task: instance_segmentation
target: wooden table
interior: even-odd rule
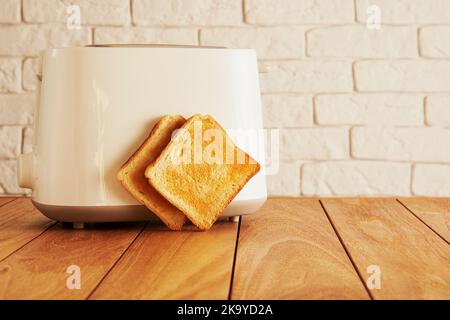
[[[450,299],[450,199],[424,198],[273,198],[267,201],[258,214],[242,217],[239,223],[219,222],[208,232],[198,232],[191,224],[183,232],[169,232],[158,222],[142,223],[96,224],[83,230],[75,230],[49,220],[37,211],[28,198],[0,198],[0,299],[284,299]],[[79,267],[81,289],[68,289],[67,282],[73,275],[69,266]]]

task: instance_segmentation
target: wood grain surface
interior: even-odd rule
[[[0,206],[0,261],[30,241],[37,237],[54,224],[55,223],[42,215],[32,204],[29,198],[18,198],[17,200],[4,202],[2,206]]]
[[[399,201],[411,211],[420,219],[450,244],[450,198],[400,198]]]
[[[317,199],[304,199],[284,198],[284,199],[269,199],[259,213],[255,215],[242,217],[231,299],[368,299],[370,295],[366,291],[330,224]]]
[[[48,230],[43,234],[10,256],[0,263],[0,299],[83,299],[87,297],[137,236],[144,226],[141,222],[130,224],[97,224],[94,229],[76,230],[65,228],[60,224]],[[67,273],[68,267],[74,265],[80,267],[81,281],[81,289],[68,289],[66,282],[71,274]]]
[[[238,224],[227,222],[217,222],[209,232],[201,232],[192,226],[185,226],[182,232],[172,232],[163,227],[159,227],[149,223],[147,227],[97,289],[90,298],[95,299],[227,299],[230,286]]]
[[[11,197],[0,197],[0,207],[7,203],[12,201],[16,199],[17,198]]]
[[[35,209],[28,198],[0,198],[0,299],[228,299],[370,299],[450,299],[450,260],[449,229],[450,199],[446,198],[334,198],[322,199],[323,209],[318,198],[272,198],[255,214],[243,217],[240,224],[222,221],[218,223],[209,232],[200,232],[190,224],[181,232],[172,232],[156,222],[139,223],[91,224],[84,230],[73,230],[49,220]],[[70,276],[66,269],[72,265],[79,266],[81,274],[81,289],[68,289],[66,284]],[[367,267],[379,267],[381,277],[380,288],[374,288],[370,280],[373,275]]]
[[[381,288],[371,288],[371,293],[375,299],[450,299],[450,246],[415,217],[398,202],[393,199],[367,198],[354,198],[350,199],[322,199],[324,206],[364,280],[371,280],[372,272],[369,268],[378,267],[381,272]]]

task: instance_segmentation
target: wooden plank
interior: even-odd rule
[[[420,219],[450,244],[450,198],[400,198],[399,201],[411,211]]]
[[[204,232],[197,231],[192,225],[185,227],[184,231],[172,232],[163,227],[150,224],[130,248],[92,295],[91,299],[227,299],[229,293],[238,223],[221,222],[215,224],[211,230]]]
[[[94,229],[76,230],[65,228],[60,224],[48,230],[40,236],[10,256],[0,263],[0,299],[82,299],[87,297],[137,236],[143,228],[144,223],[134,223],[130,224],[97,224]],[[72,274],[67,273],[68,267],[74,264],[80,268],[81,289],[69,289],[66,285],[67,280]]]
[[[350,254],[364,279],[373,278],[373,274],[367,272],[369,266],[378,266],[381,273],[381,289],[372,288],[371,292],[374,298],[379,299],[450,299],[450,246],[403,207],[400,203],[393,199],[357,199],[328,199],[322,200],[325,208]]]
[[[7,203],[12,201],[16,199],[15,197],[0,197],[0,207]]]
[[[258,214],[242,217],[231,299],[368,299],[370,298],[351,263],[317,199],[306,199],[284,198],[282,199],[269,199]]]
[[[0,207],[0,261],[30,241],[37,237],[55,223],[40,213],[32,204],[30,198],[18,198],[15,200],[7,203]]]

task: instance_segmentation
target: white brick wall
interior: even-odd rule
[[[354,18],[353,0],[261,0],[244,0],[245,10],[245,21],[251,24],[262,25],[297,24],[332,24],[353,22]]]
[[[344,26],[335,26],[323,28],[312,29],[307,34],[308,50],[307,55],[314,57],[336,57],[381,58],[404,58],[415,57],[418,55],[417,44],[417,31],[415,27],[396,27],[386,26],[379,30],[372,30],[363,25],[346,25]]]
[[[304,195],[314,195],[318,194],[325,195],[387,195],[391,194],[406,195],[410,193],[410,179],[411,169],[409,164],[386,162],[377,162],[350,161],[346,162],[323,162],[304,164],[302,172],[302,190]]]
[[[163,28],[143,28],[139,27],[127,28],[105,27],[103,28],[96,28],[94,35],[94,44],[112,44],[116,43],[121,44],[140,44],[144,43],[161,44],[198,45],[198,29],[192,29],[170,28],[165,29]]]
[[[21,60],[16,58],[0,58],[0,92],[19,92],[21,89]]]
[[[429,196],[448,196],[450,193],[450,187],[448,181],[449,176],[450,178],[450,165],[430,164],[418,164],[414,166],[412,181],[412,191],[414,195]]]
[[[267,128],[285,128],[306,127],[313,126],[313,103],[312,96],[305,95],[283,94],[267,94],[262,96],[262,102],[264,123]]]
[[[188,1],[180,0],[133,0],[133,22],[138,25],[150,26],[154,25],[173,26],[194,26],[199,25],[227,26],[238,25],[242,24],[242,4],[241,0],[192,0]]]
[[[304,39],[305,27],[290,26],[288,27],[257,27],[253,28],[249,27],[233,28],[220,28],[202,29],[200,35],[200,44],[205,45],[250,48],[256,49],[259,59],[294,59],[304,57],[305,49],[305,43]]]
[[[261,85],[261,89],[263,93],[292,92],[308,93],[317,92],[347,92],[352,91],[353,84],[352,81],[351,62],[342,60],[330,60],[325,60],[284,61],[277,62],[268,62],[264,64],[270,71],[260,75]]]
[[[379,0],[356,0],[357,14],[357,20],[361,22],[365,22],[367,18],[367,12],[366,10],[369,5],[375,5],[380,6],[383,23],[390,24],[433,24],[450,23],[450,2],[447,0]]]
[[[305,128],[301,129],[282,129],[280,133],[280,158],[283,160],[315,160],[338,159],[344,159],[349,157],[349,146],[348,129],[344,128]]]
[[[351,130],[352,154],[355,158],[364,159],[380,159],[404,161],[439,162],[450,162],[449,152],[450,148],[450,129],[434,128],[397,128],[375,127],[358,127]]]
[[[27,125],[32,123],[33,119],[34,110],[35,102],[34,94],[30,93],[25,93],[21,94],[14,95],[10,94],[0,94],[0,125]]]
[[[5,159],[14,159],[20,154],[21,150],[21,142],[22,128],[18,126],[4,126],[0,128],[0,158]]]
[[[381,92],[379,91],[414,92],[450,92],[450,60],[420,60],[402,60],[362,61],[356,62],[354,67],[356,88],[360,91]]]
[[[36,86],[36,78],[38,71],[38,59],[36,58],[26,58],[23,64],[22,77],[22,85],[24,90],[31,91],[35,90]]]
[[[12,194],[22,194],[26,192],[26,190],[22,189],[17,186],[17,160],[0,160],[0,173],[1,171],[0,180],[0,189],[3,193]]]
[[[279,171],[277,175],[272,175],[267,177],[267,186],[269,194],[281,194],[287,196],[296,196],[300,194],[300,169],[301,163],[297,162],[281,162],[279,166]]]
[[[130,4],[129,0],[59,0],[23,0],[23,14],[25,22],[34,23],[60,22],[65,21],[67,7],[71,5],[76,5],[80,7],[81,13],[81,23],[93,25],[117,25],[121,26],[130,24],[131,19],[130,14]]]
[[[431,27],[425,27],[420,30],[421,53],[424,57],[437,58],[446,58],[450,57],[450,44],[448,40],[450,37],[450,26],[436,26]]]
[[[268,193],[286,195],[428,195],[450,196],[450,0],[168,0],[1,0],[0,21],[0,193],[26,193],[16,184],[16,157],[22,152],[30,152],[32,147],[35,84],[38,52],[47,47],[113,43],[142,43],[212,45],[256,49],[260,65],[269,71],[260,75],[264,121],[266,128],[280,128],[281,160],[279,174],[268,177]],[[81,30],[70,30],[66,26],[68,4],[79,5],[81,12]],[[368,29],[365,22],[374,14],[367,11],[368,5],[377,5],[380,10],[381,23],[378,29]]]
[[[1,4],[2,5],[2,9],[0,11],[0,23],[19,23],[21,19],[21,10],[20,4],[21,0],[3,0]]]
[[[23,129],[23,135],[22,152],[24,153],[28,153],[32,152],[32,144],[33,134],[33,130],[31,127],[27,127]]]
[[[70,30],[64,25],[60,24],[48,25],[21,24],[19,25],[5,25],[0,27],[0,55],[13,56],[36,56],[42,48],[52,47],[89,44],[91,41],[91,33],[89,29],[84,27],[79,30]]]
[[[450,95],[441,95],[439,96],[431,96],[427,97],[426,102],[426,121],[428,125],[444,126],[450,127]]]
[[[367,125],[406,126],[418,126],[423,125],[424,121],[423,102],[423,96],[419,95],[391,94],[333,94],[331,95],[317,95],[315,98],[315,112],[316,120],[319,125]]]

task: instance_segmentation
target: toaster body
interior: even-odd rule
[[[19,159],[19,185],[32,189],[32,201],[39,210],[51,219],[68,222],[89,222],[151,220],[152,214],[122,187],[116,176],[120,167],[145,139],[158,119],[165,114],[179,114],[187,117],[199,113],[212,115],[227,131],[262,132],[262,118],[256,54],[253,50],[212,48],[123,46],[125,47],[83,47],[46,50],[41,54],[32,153],[22,155]],[[266,200],[266,179],[261,171],[252,178],[225,210],[221,216],[234,216],[254,213]],[[236,143],[264,166],[264,145],[259,134],[256,143]]]

